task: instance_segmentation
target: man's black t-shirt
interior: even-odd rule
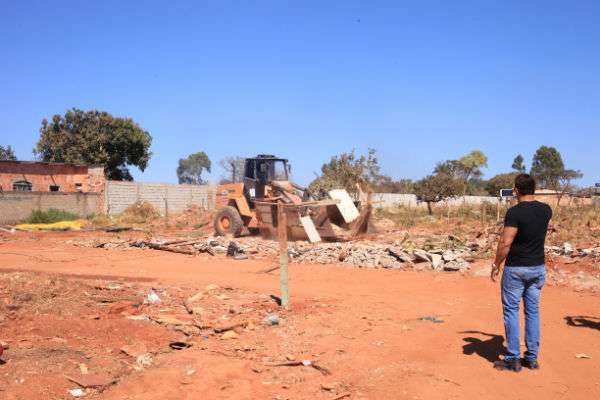
[[[545,239],[549,222],[552,216],[552,210],[547,204],[536,201],[528,201],[519,203],[508,210],[505,217],[505,226],[510,227],[516,227],[518,230],[515,238],[512,244],[506,261],[505,266],[538,266],[545,263],[544,247]]]

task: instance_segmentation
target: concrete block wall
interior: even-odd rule
[[[101,207],[100,194],[96,193],[71,193],[49,192],[2,192],[0,195],[0,224],[12,224],[20,222],[29,217],[32,211],[37,210],[45,211],[52,208],[67,211],[78,215],[84,217],[94,213],[102,212]]]
[[[185,185],[158,183],[124,182],[118,181],[108,181],[104,195],[104,208],[106,213],[112,215],[123,212],[126,208],[137,201],[145,201],[151,203],[163,216],[167,211],[171,214],[181,213],[193,205],[208,210],[215,209],[215,199],[216,187],[211,185]],[[373,193],[374,207],[382,208],[402,205],[414,207],[426,207],[425,203],[417,201],[417,197],[413,194],[377,193]],[[493,204],[498,202],[497,197],[477,196],[461,196],[438,204],[448,204],[455,206],[466,204],[476,205],[486,202]]]
[[[380,208],[393,207],[400,205],[414,207],[422,207],[426,208],[426,203],[417,201],[417,196],[413,194],[380,193],[379,193],[374,193],[371,199],[375,202],[374,207]],[[496,205],[498,202],[498,198],[489,196],[461,196],[441,202],[435,204],[440,205],[444,205],[449,204],[450,206],[471,205],[479,205],[485,202]]]
[[[123,212],[127,207],[138,201],[145,201],[151,204],[163,215],[168,212],[170,214],[181,213],[192,206],[196,206],[208,210],[213,210],[215,202],[215,187],[210,185],[185,185],[158,183],[124,182],[115,181],[108,181],[104,193],[104,209],[107,214],[112,215]]]

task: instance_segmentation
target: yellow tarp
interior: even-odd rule
[[[33,224],[19,224],[14,227],[18,229],[29,230],[80,230],[86,222],[85,220],[75,220],[73,221],[62,221],[53,223],[43,224],[45,223]]]

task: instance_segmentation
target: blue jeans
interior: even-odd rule
[[[534,360],[538,357],[540,338],[539,307],[540,293],[545,281],[545,266],[525,267],[513,266],[505,267],[502,278],[502,297],[503,313],[507,346],[507,352],[504,359],[510,361],[520,359],[520,351],[519,308],[522,297],[524,301],[525,325],[525,341],[527,350],[523,356],[529,360]]]

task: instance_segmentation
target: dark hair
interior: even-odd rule
[[[534,178],[528,174],[520,174],[515,177],[515,186],[521,195],[534,195],[535,191],[536,184]]]

